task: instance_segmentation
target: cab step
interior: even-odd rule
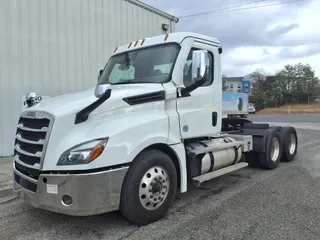
[[[202,184],[201,183],[208,181],[212,179],[235,171],[248,166],[248,163],[244,162],[240,162],[240,163],[235,164],[218,170],[201,175],[196,177],[192,178],[193,182],[194,183],[196,187],[198,187]]]

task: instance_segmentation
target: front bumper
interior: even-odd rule
[[[122,168],[94,173],[82,174],[41,174],[38,180],[27,177],[14,168],[14,191],[21,191],[23,197],[26,202],[36,208],[39,208],[68,215],[79,216],[85,216],[99,214],[112,211],[119,209],[121,188],[123,180],[128,169],[128,167],[124,167]],[[71,197],[72,202],[70,205],[70,197]],[[65,199],[69,200],[64,202]]]

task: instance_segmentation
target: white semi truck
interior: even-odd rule
[[[194,33],[180,32],[138,40],[116,48],[104,68],[100,71],[96,87],[88,90],[56,97],[37,103],[35,93],[27,94],[26,101],[30,108],[22,112],[18,122],[14,147],[14,190],[22,192],[23,199],[32,206],[63,214],[80,216],[93,215],[118,210],[128,219],[139,225],[151,223],[163,217],[171,206],[177,191],[186,192],[189,184],[199,185],[206,181],[248,166],[275,169],[280,161],[292,161],[296,155],[298,140],[296,130],[292,127],[271,127],[267,124],[255,124],[245,118],[236,118],[223,113],[222,98],[221,56],[222,47],[217,39]],[[235,105],[241,113],[243,106],[243,102],[240,98]]]

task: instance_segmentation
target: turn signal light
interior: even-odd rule
[[[90,162],[94,160],[95,159],[100,156],[104,149],[106,144],[105,141],[101,141],[101,143],[96,146],[93,150],[89,158],[89,160]]]

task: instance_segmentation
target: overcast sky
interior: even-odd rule
[[[218,38],[223,45],[222,66],[223,73],[229,76],[242,76],[254,71],[256,68],[263,68],[267,73],[272,74],[282,69],[285,64],[305,63],[309,63],[316,72],[316,76],[320,76],[320,0],[305,0],[292,3],[251,9],[245,10],[211,14],[189,18],[180,18],[179,22],[176,26],[176,31],[191,31],[212,36]],[[245,3],[256,2],[240,8],[247,8],[256,6],[269,5],[293,0],[182,0],[141,0],[146,3],[178,17],[201,12],[212,11],[217,11],[223,8],[228,8]]]

